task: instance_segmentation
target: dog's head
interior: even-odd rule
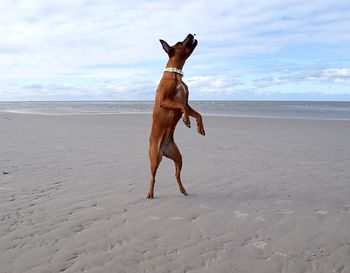
[[[194,37],[194,35],[190,34],[188,34],[186,38],[181,42],[181,41],[176,43],[175,45],[171,46],[165,41],[161,39],[160,40],[160,44],[161,42],[163,48],[170,58],[176,58],[183,61],[187,59],[192,53],[196,47],[198,43],[198,42]]]

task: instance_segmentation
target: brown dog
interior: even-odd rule
[[[180,176],[182,165],[182,157],[178,148],[174,141],[173,135],[176,126],[182,115],[183,121],[187,127],[190,127],[190,121],[189,116],[195,117],[197,124],[197,129],[198,133],[205,135],[202,119],[201,115],[188,105],[188,87],[182,80],[183,75],[182,70],[186,60],[193,52],[197,45],[197,41],[192,34],[189,34],[184,41],[176,43],[174,46],[169,46],[167,42],[160,40],[163,48],[169,57],[167,64],[157,90],[153,112],[153,120],[151,132],[149,140],[150,142],[149,153],[151,172],[151,178],[150,185],[147,197],[149,199],[154,197],[154,190],[155,178],[158,167],[163,155],[174,161],[176,170],[176,179],[181,193],[187,195],[186,191],[182,184]]]

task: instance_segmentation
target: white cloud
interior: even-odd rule
[[[7,82],[17,83],[18,79],[27,80],[36,83],[50,82],[54,84],[71,83],[71,78],[75,78],[79,87],[86,78],[103,81],[107,79],[120,79],[138,82],[157,81],[167,58],[159,45],[158,39],[163,38],[172,44],[182,39],[188,32],[197,33],[199,45],[190,61],[193,68],[192,75],[212,75],[211,67],[216,67],[214,78],[198,78],[196,83],[194,79],[186,78],[197,92],[208,93],[222,92],[222,94],[232,93],[237,83],[232,78],[230,63],[234,64],[237,57],[258,56],[277,53],[282,49],[295,45],[312,44],[319,44],[331,46],[350,45],[350,4],[346,1],[341,0],[310,2],[298,0],[240,1],[187,1],[181,0],[173,2],[165,1],[123,1],[91,0],[87,1],[49,0],[2,0],[0,4],[0,82]],[[324,72],[324,76],[318,75],[326,81],[327,77],[334,83],[348,84],[348,78],[343,76],[331,76],[332,71]],[[278,76],[259,81],[262,85],[286,83],[293,80]],[[320,59],[333,57],[332,51],[329,56],[319,56]],[[104,68],[105,64],[111,64],[110,68]],[[196,70],[201,64],[204,68]]]
[[[322,77],[326,79],[339,78],[350,78],[350,68],[333,68],[329,69],[325,69],[322,74]]]
[[[19,85],[12,84],[4,86],[0,88],[0,101],[25,100],[55,100],[59,101],[64,100],[151,100],[154,98],[156,87],[156,83],[148,81],[136,82],[136,81],[120,83],[111,83],[107,81],[98,84],[74,85],[63,84],[59,85],[55,84],[41,84]]]
[[[223,77],[211,76],[194,76],[186,79],[186,82],[189,87],[191,93],[191,97],[195,98],[199,97],[199,98],[205,94],[217,95],[220,94],[227,94],[225,95],[232,94],[235,90],[236,86],[243,84],[232,78],[231,79],[227,79]]]
[[[333,82],[339,84],[350,85],[350,68],[333,68],[331,69],[325,69],[322,73],[320,77],[320,80],[328,81],[329,82]]]
[[[279,77],[267,76],[269,77],[265,77],[258,79],[257,79],[254,81],[257,87],[267,87],[267,86],[283,84],[292,82],[296,81],[296,78],[292,76],[283,77]]]
[[[139,81],[135,80],[120,82],[106,80],[100,83],[78,84],[24,84],[20,85],[16,84],[8,84],[0,87],[0,101],[23,100],[112,100],[153,100],[155,95],[158,81]],[[212,76],[207,77],[201,76],[195,76],[185,79],[190,91],[190,100],[201,99],[205,99],[209,94],[215,98],[223,98],[228,95],[233,95],[239,92],[235,89],[243,84],[233,79],[229,80]]]
[[[276,85],[286,84],[290,83],[311,82],[321,82],[332,83],[348,85],[350,84],[350,68],[327,68],[317,72],[313,71],[305,71],[304,73],[294,74],[289,74],[282,76],[277,77],[271,76],[261,78],[254,80],[255,85],[260,88]]]

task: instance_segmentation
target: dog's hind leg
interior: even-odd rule
[[[154,198],[154,189],[156,173],[159,166],[160,162],[162,158],[162,154],[160,154],[159,148],[156,142],[150,141],[150,146],[149,153],[151,172],[151,177],[148,194],[147,195],[147,199],[151,199]]]
[[[177,146],[173,140],[173,138],[168,144],[165,150],[164,151],[164,156],[166,156],[168,158],[173,160],[175,164],[175,170],[176,170],[175,174],[179,189],[182,194],[187,195],[187,193],[182,183],[180,173],[181,175],[182,163],[182,156]]]

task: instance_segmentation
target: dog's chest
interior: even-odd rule
[[[176,92],[174,96],[174,101],[181,102],[181,103],[185,103],[188,95],[188,90],[186,85],[182,82],[181,82],[176,85]]]

